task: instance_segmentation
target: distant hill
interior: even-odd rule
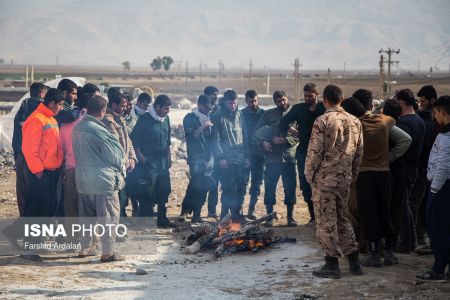
[[[223,1],[166,0],[138,1],[75,0],[71,1],[26,1],[0,0],[0,57],[9,62],[11,58],[20,63],[54,64],[58,55],[60,64],[119,65],[126,60],[130,61],[131,66],[146,65],[157,55],[169,55],[178,60],[188,60],[191,67],[197,68],[201,60],[209,67],[217,67],[220,58],[226,67],[247,68],[251,57],[256,68],[271,67],[290,68],[295,57],[300,57],[304,68],[310,69],[331,67],[342,69],[345,60],[347,69],[378,68],[378,49],[389,47],[402,49],[400,55],[395,57],[401,61],[400,67],[404,69],[416,69],[419,61],[424,69],[437,63],[446,70],[450,61],[450,39],[450,2],[446,0],[412,1],[355,1],[294,1],[235,0]]]

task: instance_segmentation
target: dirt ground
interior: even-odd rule
[[[106,264],[99,263],[99,257],[79,259],[75,253],[43,256],[45,262],[35,263],[26,261],[16,256],[0,256],[0,299],[37,299],[50,297],[58,299],[250,299],[448,299],[450,294],[450,284],[417,283],[414,278],[416,273],[430,267],[432,263],[432,256],[400,255],[400,264],[392,267],[375,268],[364,268],[364,276],[351,276],[344,258],[340,260],[343,277],[338,280],[318,279],[311,275],[312,270],[322,264],[322,253],[315,239],[314,226],[306,225],[308,213],[299,190],[297,196],[298,202],[295,212],[295,218],[301,226],[295,228],[286,228],[286,210],[282,202],[282,188],[280,183],[276,211],[284,217],[275,223],[276,235],[297,238],[297,244],[278,244],[254,253],[238,253],[215,260],[211,252],[203,252],[193,255],[182,254],[186,237],[190,234],[189,223],[178,223],[178,230],[157,230],[158,243],[156,255],[128,255],[126,261]],[[186,94],[192,100],[209,84],[215,85],[222,91],[229,86],[242,93],[251,88],[263,94],[266,89],[264,76],[252,80],[226,77],[220,80],[216,77],[189,79],[188,84],[182,79],[178,81],[145,76],[129,78],[104,74],[100,76],[86,74],[87,82],[99,83],[103,82],[151,86],[158,93]],[[168,206],[169,218],[177,220],[188,181],[186,174],[187,167],[185,161],[176,161],[171,169],[172,191]],[[18,216],[15,193],[15,173],[0,173],[0,218],[9,218]],[[397,78],[397,88],[409,87],[416,93],[422,85],[433,84],[437,89],[439,95],[450,94],[450,76],[438,78]],[[358,88],[369,88],[377,95],[378,89],[378,80],[375,76],[364,77],[355,75],[351,78],[331,79],[332,83],[339,84],[347,97]],[[293,81],[271,74],[270,91],[284,88],[289,95],[293,95]],[[316,82],[321,90],[328,82],[327,78],[322,77],[301,79],[300,86],[307,82]],[[265,214],[261,196],[256,208],[259,215]],[[147,275],[135,275],[137,268],[147,270]],[[174,111],[173,117],[182,118]],[[246,197],[245,212],[249,202]]]
[[[99,257],[79,259],[75,253],[43,256],[45,262],[35,263],[24,260],[16,256],[0,256],[0,299],[38,299],[50,297],[56,299],[109,299],[113,298],[130,299],[286,299],[447,299],[450,292],[450,284],[416,283],[414,277],[415,273],[429,267],[433,261],[431,256],[399,255],[401,264],[391,267],[384,267],[379,269],[365,268],[363,276],[353,276],[349,273],[346,261],[341,259],[342,278],[338,280],[319,279],[310,275],[313,269],[319,267],[322,262],[322,255],[319,247],[315,240],[314,226],[307,225],[307,209],[299,193],[295,217],[301,225],[296,228],[283,227],[286,221],[286,212],[281,200],[282,187],[279,185],[277,210],[283,217],[274,226],[277,235],[297,238],[297,244],[278,244],[254,253],[237,253],[214,260],[212,253],[203,252],[193,255],[183,254],[185,239],[190,233],[188,223],[179,223],[179,230],[158,230],[158,240],[157,255],[139,255],[127,256],[127,261],[104,264],[99,263]],[[176,161],[173,166],[171,172],[173,190],[168,204],[169,218],[177,220],[187,183],[185,161]],[[12,217],[17,215],[15,191],[15,175],[12,171],[7,174],[2,174],[0,178],[1,217]],[[137,268],[147,270],[147,275],[135,275]],[[259,201],[257,208],[260,215],[264,215],[263,206]]]

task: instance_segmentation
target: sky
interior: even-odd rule
[[[302,69],[344,69],[357,69],[378,70],[379,50],[390,47],[401,52],[392,58],[399,61],[398,70],[412,70],[432,68],[448,71],[450,63],[450,0],[415,1],[411,0],[374,1],[280,0],[130,0],[126,1],[108,0],[22,0],[0,0],[0,57],[8,64],[11,60],[20,64],[55,64],[58,56],[59,64],[66,65],[120,66],[122,62],[129,61],[132,67],[147,67],[154,57],[168,55],[184,66],[186,62],[193,68],[217,68],[220,60],[229,69],[247,68],[251,59],[255,69],[291,69],[295,59],[299,57]]]

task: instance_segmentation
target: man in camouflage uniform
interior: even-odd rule
[[[312,195],[316,219],[316,232],[318,240],[325,253],[325,265],[319,270],[313,271],[313,276],[331,278],[341,278],[338,262],[339,253],[338,248],[342,250],[343,254],[348,258],[351,272],[356,275],[362,274],[358,256],[358,247],[352,227],[348,217],[348,201],[351,183],[355,180],[358,174],[363,152],[362,126],[359,120],[345,111],[340,105],[342,98],[342,92],[338,86],[328,85],[324,90],[323,94],[326,111],[324,115],[318,117],[314,123],[305,165],[305,175],[312,188]]]

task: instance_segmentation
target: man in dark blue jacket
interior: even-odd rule
[[[191,113],[187,114],[183,120],[183,125],[185,133],[190,179],[182,205],[182,215],[184,218],[187,211],[193,210],[192,223],[201,223],[202,221],[200,214],[202,206],[204,204],[209,187],[214,180],[211,177],[213,170],[214,162],[213,155],[213,151],[211,143],[212,125],[209,114],[212,108],[211,99],[205,95],[201,95],[198,99],[196,107]]]

